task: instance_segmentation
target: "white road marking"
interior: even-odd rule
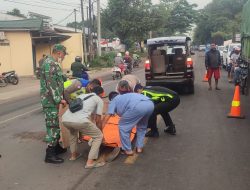
[[[0,122],[0,125],[7,122],[21,117],[36,111],[41,109],[41,107],[36,108],[34,109],[19,115],[13,117],[6,120]]]

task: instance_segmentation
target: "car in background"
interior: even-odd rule
[[[223,53],[223,60],[222,64],[223,62],[223,66],[225,69],[230,62],[230,56],[234,48],[234,47],[238,47],[241,48],[241,44],[239,43],[232,43],[228,45],[227,45],[224,50]]]
[[[191,40],[189,37],[181,36],[171,36],[169,37],[163,37],[148,39],[146,43],[148,48],[148,58],[145,62],[145,78],[147,86],[163,86],[175,90],[176,88],[183,87],[180,89],[184,89],[185,93],[189,93],[194,94],[194,80],[193,61],[191,57],[195,53],[191,52]]]
[[[225,52],[223,52],[225,48],[225,46],[217,46],[217,50],[220,52],[221,62],[222,64],[223,62],[223,53]],[[223,66],[225,69],[224,65]]]
[[[199,45],[198,50],[201,51],[205,51],[206,50],[206,46],[204,45]]]

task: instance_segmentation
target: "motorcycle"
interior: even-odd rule
[[[14,85],[17,85],[19,81],[19,79],[16,73],[14,72],[16,71],[8,71],[10,72],[6,72],[2,73],[2,76],[5,81],[5,82],[10,83]]]
[[[137,68],[136,67],[138,68],[140,63],[141,63],[141,59],[140,59],[139,55],[135,54],[133,54],[133,68]]]
[[[112,69],[112,76],[113,80],[117,79],[121,79],[122,77],[121,70],[122,69],[116,66],[115,65]]]
[[[241,89],[241,93],[244,95],[248,95],[248,65],[243,63],[244,64],[241,64],[239,65],[240,71],[239,84]]]
[[[125,68],[124,73],[125,75],[133,73],[132,72],[132,63],[126,62],[126,60],[124,60],[124,66]]]

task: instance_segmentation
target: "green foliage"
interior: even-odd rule
[[[194,37],[194,41],[199,44],[203,44],[211,41],[214,40],[214,35],[218,32],[222,32],[222,36],[225,40],[232,39],[233,34],[240,32],[241,14],[243,6],[246,2],[248,0],[241,0],[237,1],[233,0],[213,0],[212,2],[207,5],[204,9],[200,11],[200,15],[197,24],[197,26]],[[220,41],[216,43],[220,43],[221,39],[215,38]]]
[[[113,65],[114,60],[116,53],[114,52],[109,52],[102,55],[103,56],[98,56],[94,58],[92,62],[90,63],[90,67],[112,67]]]
[[[27,17],[23,14],[21,14],[20,10],[16,8],[15,8],[11,11],[7,11],[7,14],[20,17],[25,18]]]

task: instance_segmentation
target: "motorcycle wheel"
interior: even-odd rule
[[[19,80],[17,76],[13,76],[11,79],[11,83],[14,85],[17,85],[19,82]]]
[[[8,83],[4,80],[6,79],[0,79],[0,87],[3,87],[7,86]]]

